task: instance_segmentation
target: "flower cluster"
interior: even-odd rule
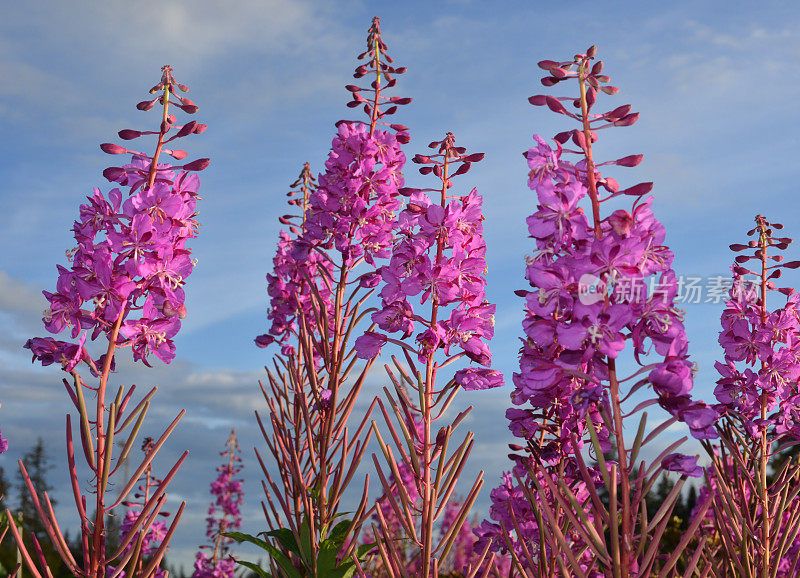
[[[423,191],[414,191],[398,218],[397,233],[400,239],[394,247],[389,264],[381,268],[381,308],[372,315],[372,319],[381,330],[391,333],[402,333],[402,339],[408,338],[414,331],[416,322],[424,327],[416,336],[418,358],[423,362],[437,350],[442,348],[447,356],[463,354],[476,363],[489,367],[492,355],[486,342],[493,337],[495,305],[488,303],[485,295],[486,249],[483,231],[482,197],[474,190],[464,196],[443,195],[441,203],[435,203]],[[484,389],[503,385],[502,375],[497,371],[481,368],[466,368],[456,373],[456,381],[466,389]],[[464,147],[455,147],[452,134],[448,133],[445,139],[431,144],[448,163],[460,162],[462,166],[453,175],[465,173],[471,163],[483,159],[483,154],[466,155]],[[369,332],[355,341],[357,354],[363,358],[375,357],[389,337],[379,332]],[[425,320],[415,313],[409,299],[420,295],[419,304],[430,301],[436,308],[450,306],[448,318]],[[442,172],[441,164],[428,165],[433,157],[418,155],[413,160],[427,165],[420,170],[424,175],[438,169],[438,175],[450,182]]]
[[[571,434],[583,431],[585,413],[606,395],[599,385],[608,378],[608,359],[615,359],[630,341],[636,360],[643,366],[642,358],[652,352],[664,358],[649,371],[649,380],[664,407],[689,425],[695,437],[712,437],[716,413],[704,404],[690,400],[693,375],[681,313],[673,303],[678,290],[671,266],[672,254],[664,244],[665,230],[651,210],[652,197],[642,200],[638,196],[630,211],[619,209],[598,224],[599,237],[578,202],[587,196],[585,161],[574,165],[561,158],[562,146],[554,150],[541,137],[535,136],[536,146],[526,153],[531,173],[529,185],[538,195],[538,210],[527,219],[529,232],[538,248],[528,261],[525,275],[532,289],[526,292],[525,338],[521,352],[520,371],[514,375],[514,403],[528,403],[562,425],[561,445],[569,452]],[[631,284],[637,291],[620,291],[618,284]],[[597,174],[595,181],[609,183]],[[655,278],[657,290],[651,290]]]
[[[272,275],[267,275],[270,306],[268,317],[272,324],[268,334],[258,336],[255,341],[260,348],[277,341],[282,344],[284,354],[295,353],[294,347],[288,343],[289,335],[297,333],[298,323],[306,323],[312,331],[316,329],[317,316],[312,313],[313,306],[319,315],[336,316],[331,287],[335,282],[333,271],[336,266],[327,250],[333,248],[342,255],[341,268],[349,270],[364,262],[375,267],[375,258],[388,258],[394,240],[393,234],[403,181],[402,170],[406,160],[400,146],[410,141],[406,126],[398,124],[387,125],[392,132],[376,128],[385,117],[396,113],[398,106],[412,102],[408,97],[388,97],[381,93],[397,84],[396,76],[405,73],[405,67],[394,67],[381,33],[378,17],[372,21],[367,38],[367,50],[357,57],[368,61],[355,69],[354,78],[375,75],[369,87],[346,86],[353,99],[347,106],[354,108],[362,105],[369,120],[338,121],[336,134],[318,187],[307,163],[293,187],[301,187],[287,195],[303,194],[302,199],[290,199],[289,204],[302,206],[301,215],[284,215],[279,221],[290,226],[290,233],[281,232]]]
[[[346,86],[353,99],[347,106],[354,108],[362,105],[370,121],[338,121],[338,132],[325,165],[326,171],[319,177],[319,187],[311,196],[308,214],[304,221],[306,233],[296,247],[295,258],[303,258],[315,247],[333,247],[342,254],[343,264],[351,268],[362,260],[375,266],[375,258],[388,258],[391,251],[396,212],[399,207],[398,194],[403,185],[402,169],[406,160],[400,146],[410,141],[406,127],[399,124],[387,125],[392,132],[376,128],[385,117],[396,113],[398,106],[409,104],[412,100],[407,97],[386,97],[382,92],[396,85],[396,76],[405,73],[405,67],[394,67],[381,34],[379,18],[374,17],[367,38],[367,50],[359,55],[357,59],[368,61],[355,69],[354,77],[376,76],[368,88],[351,85]]]
[[[287,343],[288,336],[296,332],[299,315],[313,330],[316,316],[312,312],[314,298],[322,300],[317,305],[331,317],[334,313],[330,284],[334,266],[327,250],[333,248],[341,254],[343,267],[352,268],[364,261],[375,267],[375,259],[389,258],[394,241],[395,215],[400,205],[398,196],[403,184],[402,169],[406,160],[396,134],[376,129],[370,135],[369,126],[355,122],[342,122],[339,127],[317,187],[308,186],[307,207],[304,203],[301,230],[294,226],[295,237],[282,230],[277,251],[273,261],[273,273],[267,276],[271,307],[268,317],[272,322],[269,333],[256,338],[256,344],[263,348],[275,341],[282,343],[285,353],[294,352],[293,347]],[[313,291],[309,285],[312,281],[316,286]]]
[[[756,227],[749,232],[758,238],[747,245],[734,244],[730,247],[737,252],[753,249],[754,255],[739,254],[733,267],[734,281],[730,290],[730,297],[721,316],[722,329],[718,341],[725,351],[724,363],[717,362],[716,367],[721,376],[717,383],[715,395],[721,407],[739,416],[750,433],[754,434],[763,428],[776,427],[776,432],[800,439],[800,414],[797,382],[800,376],[800,319],[798,312],[799,295],[791,288],[776,289],[773,279],[780,277],[782,269],[800,267],[799,261],[784,262],[781,255],[768,255],[769,250],[786,249],[792,241],[787,237],[773,237],[773,229],[781,229],[783,225],[767,222],[760,214],[756,219]],[[766,297],[772,291],[781,292],[786,304],[771,311],[767,309]],[[763,279],[763,292],[749,290],[755,283],[750,276]],[[749,270],[744,264],[752,260],[760,262],[760,270]],[[779,405],[779,411],[772,413]]]
[[[300,215],[285,215],[280,218],[282,223],[289,224],[299,219],[300,224],[290,224],[289,232],[281,230],[276,254],[273,260],[273,272],[267,275],[268,293],[270,300],[270,307],[267,317],[272,322],[268,333],[257,337],[255,341],[258,346],[263,348],[274,342],[280,343],[284,354],[289,356],[297,352],[289,340],[293,335],[297,335],[301,318],[313,330],[316,325],[315,316],[312,311],[312,291],[309,283],[321,275],[331,277],[332,264],[327,255],[321,250],[311,251],[302,259],[296,259],[294,255],[296,242],[305,230],[306,213],[310,196],[316,187],[309,163],[305,163],[299,177],[291,186],[288,196],[302,195],[302,199],[294,197],[288,201],[292,205],[300,205],[302,209]],[[326,306],[331,303],[331,289],[326,283],[319,283],[315,290]]]
[[[735,243],[729,247],[738,254],[732,268],[733,280],[722,316],[719,342],[725,352],[724,363],[717,362],[716,367],[720,375],[715,392],[721,417],[717,426],[722,442],[719,447],[705,446],[713,465],[708,474],[708,485],[701,489],[701,504],[709,510],[702,523],[710,542],[723,545],[714,554],[713,565],[735,567],[739,574],[766,574],[795,576],[800,562],[800,541],[796,540],[800,504],[793,498],[800,469],[794,448],[783,454],[774,442],[786,441],[790,446],[800,438],[800,413],[797,381],[800,376],[800,321],[798,317],[798,294],[793,288],[777,288],[774,280],[780,278],[784,270],[800,268],[800,261],[786,261],[778,252],[788,248],[791,239],[774,235],[782,226],[757,215],[755,227],[748,232],[753,239],[745,245]],[[783,302],[782,306],[769,310],[773,300]],[[743,556],[739,552],[757,552],[756,556]],[[767,475],[771,464],[775,474]]]
[[[142,556],[149,556],[158,549],[166,534],[167,528],[164,522],[158,521],[153,523],[142,541]],[[124,520],[122,521],[120,533],[122,539],[125,539],[135,527],[138,520],[141,514],[141,508],[137,506],[132,506],[126,513]],[[133,541],[125,550],[126,553],[136,545]]]
[[[399,207],[398,191],[403,185],[402,170],[406,159],[396,135],[391,132],[376,129],[372,133],[363,123],[339,123],[337,134],[332,143],[332,149],[325,164],[326,171],[320,175],[318,188],[312,193],[305,225],[307,234],[300,240],[294,258],[305,258],[314,246],[333,247],[340,252],[346,265],[353,266],[362,259],[371,265],[375,265],[375,258],[389,258],[394,239],[395,213]]]
[[[233,578],[236,566],[235,561],[227,555],[229,546],[232,540],[222,535],[223,533],[236,530],[241,526],[242,481],[238,476],[242,468],[239,445],[234,430],[226,443],[227,449],[219,454],[226,458],[225,463],[217,468],[219,474],[216,480],[212,482],[210,491],[216,500],[209,505],[206,534],[213,546],[203,545],[199,548],[212,550],[210,555],[202,551],[197,552],[194,567],[193,578]]]
[[[25,345],[43,365],[58,362],[69,373],[83,360],[95,375],[104,360],[93,360],[83,347],[88,334],[93,341],[103,334],[117,341],[117,346],[131,346],[134,360],[147,364],[150,353],[168,364],[175,356],[174,337],[187,313],[183,287],[194,266],[187,243],[197,232],[196,207],[199,178],[191,172],[204,169],[210,161],[202,159],[177,167],[156,162],[161,151],[178,159],[186,158],[185,151],[164,149],[163,145],[177,138],[205,131],[205,125],[192,121],[182,126],[176,125],[176,118],[168,113],[165,105],[164,120],[159,133],[123,130],[119,134],[122,139],[129,140],[148,134],[159,134],[158,150],[153,157],[109,143],[100,146],[108,154],[132,154],[132,161],[124,166],[105,169],[105,177],[127,189],[114,188],[105,195],[97,188],[80,209],[80,215],[73,228],[76,247],[67,252],[70,268],[58,266],[59,275],[55,292],[43,292],[49,304],[43,319],[46,330],[57,335],[68,329],[73,340],[85,331],[78,344],[47,338],[33,338]],[[186,89],[173,80],[170,67],[164,67],[162,81],[152,91],[164,90],[161,101],[167,103],[170,95],[182,102],[173,103],[190,114],[198,108],[190,101],[174,95],[175,88]],[[139,104],[141,110],[151,109],[155,100]],[[172,128],[178,132],[170,138],[163,138]]]
[[[192,115],[198,108],[191,100],[179,95],[189,89],[175,81],[170,66],[163,66],[159,83],[149,91],[157,96],[136,106],[145,112],[158,104],[162,105],[158,131],[121,130],[118,134],[124,142],[154,135],[156,142],[152,155],[111,143],[100,144],[101,151],[113,155],[130,155],[130,162],[103,170],[104,178],[119,185],[105,194],[95,188],[71,229],[77,246],[67,251],[68,267],[59,266],[55,292],[43,292],[49,304],[43,319],[45,328],[56,335],[67,330],[76,343],[49,338],[32,338],[25,345],[43,365],[57,363],[73,377],[62,381],[77,412],[77,419],[66,416],[67,467],[80,524],[82,556],[73,555],[57,523],[47,493],[43,494],[45,508],[40,507],[40,495],[21,462],[20,470],[42,525],[70,575],[103,576],[110,567],[114,576],[164,575],[158,568],[185,507],[185,501],[177,510],[169,527],[156,519],[162,512],[166,489],[188,453],[182,455],[162,481],[151,477],[152,460],[185,413],[183,409],[155,442],[148,437],[143,448],[145,456],[132,477],[118,484],[110,480],[127,460],[145,418],[155,387],[139,403],[131,403],[136,386],[118,386],[115,397],[107,397],[110,375],[114,370],[117,347],[131,347],[133,359],[148,365],[151,354],[168,363],[176,356],[173,340],[186,314],[184,285],[194,266],[187,242],[197,234],[197,206],[199,181],[194,172],[205,169],[211,161],[203,158],[174,167],[159,161],[165,155],[182,162],[187,151],[171,148],[174,140],[204,132],[206,125],[193,121],[180,125],[170,106]],[[17,547],[30,572],[35,576],[53,574],[37,542],[34,557],[12,524]],[[107,549],[106,515],[114,515],[120,503],[127,507],[120,546]],[[79,424],[81,449],[90,475],[87,494],[81,490],[81,478],[73,449],[73,423]],[[95,340],[102,335],[107,341],[106,353],[96,360],[87,350],[87,340]],[[99,383],[90,386],[81,374],[83,362]],[[116,487],[113,504],[108,502],[110,487]],[[88,496],[94,505],[91,516],[87,511]],[[86,395],[91,395],[96,403],[86,404]]]

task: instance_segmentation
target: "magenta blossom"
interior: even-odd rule
[[[196,234],[197,176],[186,172],[177,172],[163,164],[153,187],[136,190],[142,184],[138,177],[130,179],[135,184],[121,208],[122,192],[114,188],[108,195],[108,201],[96,188],[87,205],[81,205],[80,218],[73,227],[77,248],[69,253],[72,268],[60,267],[56,293],[43,292],[51,306],[45,311],[44,324],[50,332],[59,333],[68,328],[75,339],[83,328],[93,341],[101,334],[110,335],[116,323],[121,320],[118,346],[131,346],[134,360],[146,363],[151,352],[167,364],[174,358],[175,348],[172,339],[177,333],[186,314],[183,287],[194,266],[185,243]],[[66,371],[72,371],[82,360],[94,370],[93,364],[80,345],[75,349],[62,342],[44,341],[37,337],[25,344],[44,365],[58,361]],[[149,169],[149,160],[135,155],[132,162],[120,168],[115,180],[128,183],[128,177]],[[134,311],[143,312],[137,317],[133,316]]]
[[[381,349],[387,341],[387,336],[373,332],[365,332],[365,334],[357,338],[354,345],[357,356],[363,359],[370,359],[375,357],[379,354]]]
[[[678,453],[670,453],[662,459],[661,465],[664,470],[669,471],[677,472],[684,476],[701,478],[703,475],[703,468],[697,465],[698,456],[689,456]]]
[[[381,268],[381,308],[371,315],[380,330],[391,332],[403,332],[402,338],[409,337],[419,321],[412,302],[429,303],[437,310],[438,321],[425,324],[415,337],[418,357],[423,363],[441,348],[447,356],[462,353],[472,361],[487,367],[491,364],[491,355],[487,342],[493,337],[495,305],[487,303],[485,291],[486,249],[483,233],[482,198],[474,189],[464,196],[449,195],[438,204],[422,192],[412,191],[408,203],[397,219],[401,239],[393,248],[389,263]],[[467,389],[483,389],[501,386],[504,382],[500,372],[470,370],[459,370],[455,380]],[[369,339],[361,338],[355,342],[359,357],[370,358],[378,355],[382,343],[376,332],[369,332]],[[454,154],[453,162],[463,157],[466,165],[480,159],[483,155],[467,155],[462,151]],[[449,133],[443,142],[432,143],[432,148],[454,147]],[[430,165],[432,157],[417,155],[414,162]],[[432,167],[426,166],[421,169],[426,174],[432,171]],[[451,306],[446,314],[441,311],[446,306]]]
[[[459,370],[455,375],[454,380],[464,389],[468,391],[490,389],[504,385],[504,379],[501,371],[485,368],[480,368],[470,367]]]

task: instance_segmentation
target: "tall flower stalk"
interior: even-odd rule
[[[747,233],[754,239],[745,244],[734,244],[729,247],[738,254],[732,268],[733,275],[726,307],[722,314],[719,341],[725,352],[724,362],[715,363],[720,376],[715,393],[722,414],[718,426],[720,445],[704,444],[713,462],[708,487],[704,487],[701,502],[712,505],[704,521],[704,531],[718,547],[707,555],[708,568],[713,576],[751,576],[760,578],[795,575],[800,567],[800,543],[797,539],[800,528],[800,466],[795,452],[779,464],[773,459],[781,448],[796,444],[800,437],[800,393],[797,382],[800,377],[800,317],[797,310],[799,297],[794,289],[777,287],[774,280],[781,277],[783,270],[800,268],[800,261],[785,261],[780,252],[787,249],[792,239],[775,235],[783,226],[757,215],[755,227]],[[769,301],[785,301],[780,307],[771,310]],[[767,475],[771,464],[775,467],[774,476]]]
[[[289,566],[301,568],[309,575],[318,576],[354,563],[351,558],[357,543],[356,536],[367,511],[368,477],[364,483],[361,501],[349,519],[338,521],[340,500],[355,475],[370,438],[369,419],[374,403],[354,429],[347,424],[372,364],[371,360],[360,366],[350,344],[351,336],[363,332],[364,306],[378,281],[375,271],[378,262],[390,256],[405,157],[400,145],[409,141],[405,126],[386,123],[386,118],[412,99],[386,95],[406,68],[394,66],[381,33],[380,21],[374,18],[367,37],[367,50],[357,57],[365,63],[357,67],[354,77],[373,79],[367,87],[348,85],[351,108],[362,107],[368,121],[340,121],[325,168],[316,185],[307,164],[294,185],[290,203],[303,209],[299,214],[282,216],[281,221],[290,225],[289,232],[282,232],[273,274],[268,277],[272,325],[269,333],[255,339],[261,347],[277,341],[283,348],[268,371],[268,385],[261,388],[269,408],[269,421],[257,417],[265,440],[277,466],[277,480],[259,453],[258,458],[266,478],[264,511],[278,550],[270,550],[277,571],[292,576]],[[287,544],[299,545],[294,552]]]
[[[74,575],[89,578],[154,576],[186,504],[180,506],[158,549],[147,564],[140,564],[143,541],[166,502],[166,489],[186,456],[185,451],[142,507],[141,513],[115,552],[106,551],[105,516],[123,503],[183,415],[183,410],[166,429],[128,480],[117,482],[114,500],[107,499],[111,478],[118,473],[133,447],[156,389],[150,391],[131,408],[135,386],[119,386],[112,398],[109,382],[119,348],[130,347],[133,359],[148,365],[152,355],[168,363],[175,357],[174,339],[186,314],[183,287],[194,266],[187,241],[196,235],[198,224],[195,220],[199,181],[193,171],[203,170],[210,162],[202,158],[177,167],[159,162],[166,155],[181,161],[188,153],[171,147],[174,140],[204,131],[207,126],[191,121],[179,126],[171,107],[193,115],[198,106],[178,93],[189,90],[174,80],[171,67],[164,66],[160,82],[150,90],[157,97],[136,105],[142,111],[162,106],[158,131],[121,130],[118,136],[127,142],[149,134],[156,138],[155,151],[150,155],[107,142],[100,147],[107,153],[133,156],[129,164],[104,170],[104,177],[126,189],[114,188],[105,196],[96,188],[73,227],[76,247],[66,252],[70,267],[58,266],[59,276],[55,292],[43,292],[49,303],[43,321],[46,329],[55,334],[68,330],[74,342],[45,338],[31,338],[25,345],[43,365],[58,363],[71,379],[62,381],[76,410],[81,454],[86,461],[91,477],[88,493],[81,489],[74,451],[72,417],[66,416],[67,458],[71,487],[80,523],[82,556],[76,559],[67,545],[46,492],[39,497],[22,462],[20,468],[32,500],[55,550]],[[37,578],[50,574],[38,543],[33,538],[33,551],[23,543],[21,534],[11,527],[28,570]],[[97,359],[88,351],[87,338],[92,342],[102,336],[107,342],[104,353]],[[125,438],[120,454],[115,455],[115,442]],[[94,386],[84,378],[87,372],[96,380]],[[93,504],[94,514],[88,513],[87,504]],[[95,404],[88,403],[90,394],[95,396]]]
[[[511,432],[525,443],[512,445],[515,467],[493,493],[492,519],[480,528],[481,543],[492,538],[494,548],[511,553],[516,569],[524,575],[627,576],[669,573],[698,526],[689,527],[678,547],[666,560],[657,560],[658,546],[686,477],[703,475],[696,458],[673,453],[686,437],[671,444],[648,464],[639,452],[675,421],[685,422],[697,439],[715,437],[715,410],[690,398],[694,369],[688,357],[682,314],[676,305],[677,284],[663,226],[652,213],[651,183],[641,183],[623,190],[615,179],[600,172],[602,166],[634,167],[642,161],[642,154],[599,163],[593,151],[600,129],[634,124],[639,117],[628,104],[604,113],[591,112],[600,93],[616,94],[593,47],[567,62],[543,61],[538,65],[549,73],[541,82],[547,87],[576,80],[577,96],[536,95],[529,102],[570,118],[578,127],[555,135],[555,149],[537,135],[535,146],[527,152],[530,188],[538,195],[537,211],[526,220],[537,250],[528,258],[526,276],[531,289],[517,293],[527,299],[519,371],[514,376],[513,403],[518,406],[507,411]],[[664,470],[680,472],[681,479],[656,513],[647,512],[645,496]],[[673,416],[648,433],[646,407],[659,404]],[[625,437],[624,421],[641,413],[635,440]],[[630,346],[635,369],[623,373],[617,359]],[[614,199],[632,199],[632,205],[603,214],[604,205]],[[600,489],[604,487],[608,500],[601,499]],[[655,396],[642,395],[651,387]]]
[[[443,140],[430,143],[432,154],[413,157],[423,175],[433,174],[439,181],[437,188],[409,191],[410,197],[398,220],[398,237],[388,265],[381,267],[381,308],[372,314],[372,320],[381,331],[369,331],[356,340],[356,351],[361,358],[374,359],[387,342],[401,347],[407,366],[393,356],[393,368],[385,366],[395,389],[383,388],[392,416],[381,399],[380,408],[398,453],[398,459],[374,426],[389,471],[387,476],[375,455],[374,461],[386,495],[415,552],[413,557],[419,576],[436,576],[447,558],[482,485],[483,471],[476,479],[445,533],[437,536],[436,521],[445,513],[474,443],[471,431],[455,449],[450,447],[451,435],[472,409],[465,410],[436,432],[432,428],[452,403],[459,389],[476,390],[502,386],[503,378],[499,371],[488,369],[492,359],[487,342],[493,337],[495,306],[487,302],[485,292],[485,242],[483,238],[482,198],[474,189],[464,196],[452,195],[453,177],[466,173],[473,163],[483,159],[483,153],[467,154],[465,148],[456,146],[453,134],[448,132]],[[379,550],[383,564],[391,576],[411,576],[400,545],[394,539],[396,533],[377,507]],[[454,376],[442,381],[439,371],[465,357],[481,366],[459,369]],[[401,479],[401,467],[410,467],[414,493],[404,484],[391,483],[390,478]],[[427,310],[421,315],[408,299],[419,295]],[[467,575],[474,576],[483,561],[485,550]],[[416,326],[420,326],[414,342],[408,343]],[[400,500],[389,498],[396,491]],[[393,333],[400,333],[399,338],[388,337]]]
[[[241,505],[243,497],[242,480],[239,476],[242,469],[239,444],[235,431],[232,429],[226,444],[226,449],[220,454],[225,460],[223,464],[217,468],[218,477],[211,485],[211,493],[215,498],[208,510],[206,535],[211,545],[200,545],[201,550],[197,554],[192,578],[231,578],[235,576],[236,564],[233,558],[229,556],[230,545],[233,540],[223,534],[237,530],[241,527]]]

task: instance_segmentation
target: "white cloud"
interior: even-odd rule
[[[200,61],[238,47],[255,47],[262,51],[293,49],[302,44],[304,36],[296,34],[297,30],[305,29],[309,32],[319,32],[319,7],[314,7],[308,2],[284,0],[242,0],[234,4],[221,0],[197,0],[190,2],[175,0],[144,0],[134,3],[117,0],[104,2],[83,2],[51,5],[45,15],[33,5],[27,10],[20,6],[16,11],[14,21],[17,28],[32,27],[40,34],[51,34],[57,40],[67,40],[81,43],[102,37],[112,40],[106,47],[106,53],[128,54],[129,59],[135,60],[167,52]]]
[[[20,279],[14,278],[4,271],[0,270],[0,311],[6,312],[18,317],[26,317],[30,315],[40,315],[44,308],[46,301],[40,291],[36,290],[30,285]]]

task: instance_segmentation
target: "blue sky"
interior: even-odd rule
[[[258,440],[251,411],[265,407],[256,384],[270,355],[253,347],[252,338],[265,330],[265,275],[269,270],[287,188],[307,160],[319,171],[339,118],[353,118],[346,91],[372,15],[381,15],[384,37],[397,64],[409,67],[394,94],[415,98],[395,119],[411,128],[408,158],[450,130],[469,151],[488,153],[458,185],[475,186],[485,196],[490,298],[498,303],[495,365],[510,375],[514,368],[522,311],[513,291],[522,287],[523,255],[530,250],[523,218],[534,210],[534,198],[525,185],[527,169],[520,153],[529,147],[533,132],[547,137],[568,127],[566,119],[527,104],[527,96],[541,92],[539,59],[565,59],[595,43],[620,96],[605,98],[605,108],[631,103],[642,119],[634,127],[603,132],[596,150],[601,161],[644,152],[644,163],[614,175],[625,185],[654,180],[655,212],[666,227],[678,274],[707,277],[726,274],[732,257],[726,245],[743,239],[757,212],[784,223],[789,236],[800,230],[795,151],[799,148],[795,97],[800,91],[800,7],[790,2],[573,2],[562,8],[543,2],[315,2],[306,0],[113,2],[10,3],[0,24],[0,202],[4,218],[0,237],[0,426],[13,447],[0,461],[7,472],[38,435],[46,437],[53,460],[61,464],[63,415],[68,409],[58,370],[32,367],[21,345],[29,337],[41,334],[42,289],[53,289],[80,200],[96,186],[109,190],[100,172],[112,162],[97,146],[113,140],[118,129],[153,127],[155,118],[134,108],[158,78],[161,65],[171,63],[179,81],[188,84],[209,131],[185,144],[192,157],[212,157],[212,166],[202,174],[201,236],[193,244],[199,263],[187,286],[189,315],[178,338],[178,358],[170,367],[121,369],[119,382],[160,386],[149,436],[185,406],[188,415],[163,453],[166,458],[191,449],[183,475],[175,480],[173,498],[191,500],[185,524],[176,536],[173,559],[188,562],[202,537],[208,486],[230,426],[239,429],[247,459]],[[480,406],[471,424],[480,443],[472,462],[487,469],[487,491],[505,464],[507,390],[467,397]],[[720,305],[688,305],[687,324],[693,357],[701,366],[696,391],[710,401]],[[260,530],[256,465],[248,459],[248,530]],[[406,176],[411,185],[424,182],[411,167]],[[64,494],[58,510],[69,518],[69,498]],[[371,386],[380,387],[383,378],[376,373]]]

